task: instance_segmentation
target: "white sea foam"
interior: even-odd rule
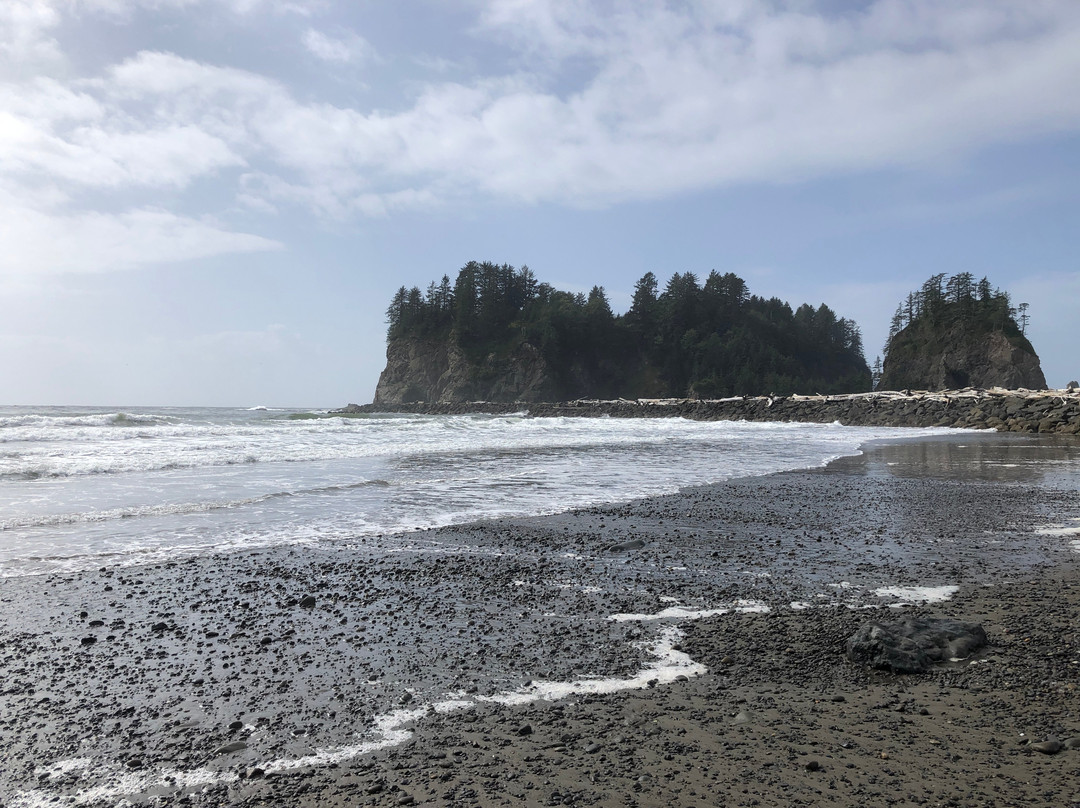
[[[1080,519],[1071,519],[1065,524],[1057,524],[1045,525],[1035,530],[1036,535],[1063,537],[1061,538],[1073,538],[1068,544],[1074,552],[1080,553]]]
[[[706,667],[675,647],[684,634],[677,626],[663,626],[655,639],[633,643],[635,647],[646,649],[653,659],[630,677],[595,677],[563,682],[535,680],[514,690],[488,695],[451,694],[441,700],[407,709],[399,709],[376,717],[369,732],[357,743],[316,749],[312,754],[289,758],[276,758],[256,765],[269,773],[337,764],[406,742],[413,736],[413,725],[431,713],[444,714],[468,710],[485,703],[519,706],[542,700],[555,701],[574,696],[609,694],[626,690],[643,689],[672,683],[681,677],[697,677],[708,671]],[[36,772],[43,780],[60,774],[80,776],[86,783],[63,801],[69,805],[81,805],[168,788],[172,791],[218,783],[236,782],[239,778],[234,772],[200,768],[190,770],[162,769],[146,772],[130,772],[86,758],[59,761]],[[742,601],[720,610],[704,610],[694,613],[642,615],[635,617],[614,614],[610,619],[637,619],[646,622],[673,618],[689,619],[734,611],[762,611],[763,605],[756,602]],[[16,793],[9,802],[10,808],[43,808],[56,804],[56,794],[44,787]]]
[[[892,598],[896,600],[896,604],[901,605],[920,603],[935,603],[944,602],[952,598],[959,589],[957,585],[941,585],[937,586],[891,586],[874,589],[874,594],[881,598]]]
[[[691,620],[733,613],[767,613],[770,609],[765,603],[755,600],[737,600],[730,604],[710,609],[691,609],[679,606],[668,607],[655,614],[642,614],[620,613],[609,616],[608,620],[620,622],[632,621],[649,622],[668,619]]]

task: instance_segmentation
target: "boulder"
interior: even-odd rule
[[[894,621],[873,621],[865,624],[846,642],[847,657],[853,662],[899,673],[918,673],[926,671],[935,663],[969,656],[987,644],[987,635],[980,624],[944,618],[923,618],[906,616]]]

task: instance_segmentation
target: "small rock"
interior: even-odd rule
[[[232,722],[228,726],[229,730],[236,731],[242,729],[244,725],[242,721],[237,720]]]
[[[1049,755],[1055,754],[1061,750],[1063,746],[1060,742],[1055,739],[1048,739],[1048,740],[1030,744],[1031,748],[1041,753]]]
[[[520,736],[524,736],[531,735],[533,731],[532,725],[527,723],[517,728],[516,734]]]
[[[1064,748],[1072,750],[1080,748],[1080,736],[1074,736],[1066,740],[1063,744]]]
[[[168,624],[164,622],[157,622],[151,626],[151,631],[156,632],[165,632],[168,628]]]
[[[310,609],[315,607],[316,603],[316,598],[312,595],[308,595],[301,600],[299,604],[302,608]]]
[[[263,778],[265,775],[265,771],[258,767],[252,767],[245,770],[242,775],[243,778],[250,780]]]
[[[804,765],[804,769],[809,772],[813,772],[818,771],[822,768],[820,763],[816,760],[810,760]]]
[[[83,637],[80,641],[81,645],[86,646],[92,645],[97,642],[97,638],[92,636]]]

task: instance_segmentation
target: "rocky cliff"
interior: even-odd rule
[[[497,402],[553,400],[557,398],[554,380],[547,363],[536,349],[528,343],[521,343],[509,355],[490,354],[481,360],[470,360],[453,339],[432,339],[398,338],[389,340],[387,348],[387,363],[376,387],[374,404],[453,403],[472,401],[493,401]]]
[[[934,391],[972,387],[976,388],[1045,389],[1046,383],[1039,359],[1028,340],[1021,334],[988,329],[972,328],[970,324],[954,323],[946,327],[935,327],[919,320],[895,335],[890,342],[877,390],[913,389]]]

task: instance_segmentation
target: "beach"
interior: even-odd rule
[[[1080,753],[1065,743],[1080,733],[1075,688],[1080,680],[1077,463],[1080,447],[1071,439],[956,433],[946,436],[876,443],[825,468],[737,479],[667,495],[548,516],[500,519],[350,542],[239,551],[145,565],[7,578],[0,596],[0,739],[6,759],[0,797],[6,805],[849,805],[1067,805],[1080,802]],[[981,622],[991,644],[973,657],[909,675],[870,670],[845,659],[844,642],[863,622],[905,612]],[[1037,751],[1049,739],[1064,744],[1055,754]]]

